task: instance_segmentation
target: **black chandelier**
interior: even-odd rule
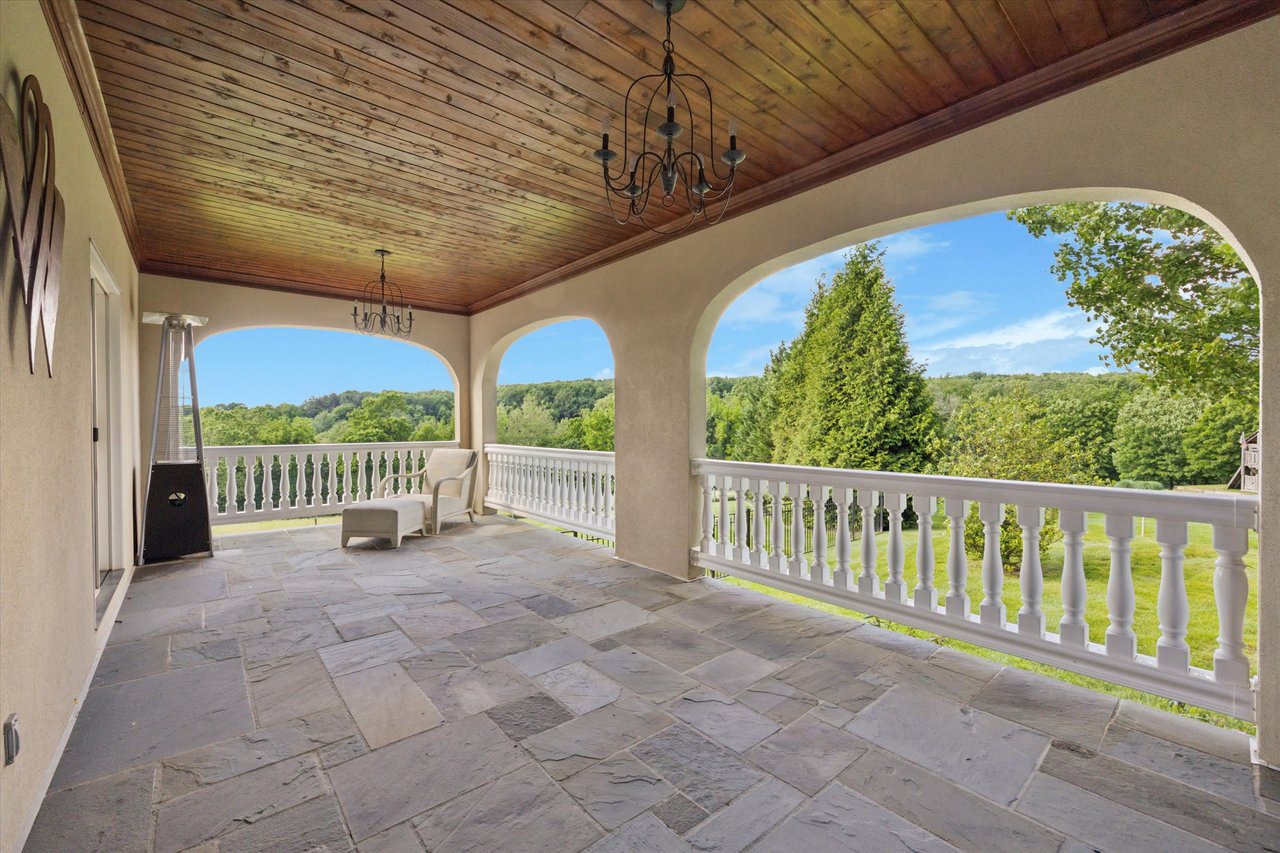
[[[685,6],[685,0],[653,0],[654,7],[666,15],[665,56],[660,73],[639,77],[629,86],[624,103],[623,170],[616,175],[611,174],[611,163],[619,154],[610,148],[610,123],[607,115],[602,122],[602,146],[593,155],[601,164],[606,198],[615,221],[623,225],[635,219],[655,233],[674,234],[683,231],[700,218],[712,225],[720,220],[727,209],[738,166],[747,155],[737,148],[736,122],[728,121],[729,146],[716,158],[714,154],[714,114],[710,87],[700,75],[675,72],[674,47],[671,38],[671,16]],[[698,97],[705,93],[707,121],[707,158],[696,151],[697,135],[694,128],[692,102],[682,82],[688,83]],[[645,218],[646,209],[655,195],[663,209],[672,209],[682,200],[689,213],[658,228]],[[645,148],[654,101],[661,96],[665,102],[665,120],[654,128],[660,144],[660,151]],[[635,142],[636,154],[631,151],[630,125],[634,93],[636,106],[645,101],[644,123]],[[620,218],[614,207],[614,197],[627,200],[625,214]],[[676,142],[688,130],[688,146],[677,151]],[[728,166],[728,174],[721,174],[716,159]],[[686,119],[685,125],[676,120],[678,109]],[[707,159],[715,182],[708,182]],[[721,202],[716,213],[711,211],[714,202]]]
[[[392,252],[381,248],[373,251],[381,258],[381,267],[379,276],[365,285],[360,298],[353,304],[352,319],[356,331],[366,334],[405,337],[409,335],[413,324],[413,308],[404,303],[402,291],[394,283],[387,281],[385,273],[385,258]]]

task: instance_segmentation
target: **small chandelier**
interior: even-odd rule
[[[660,73],[641,76],[630,85],[624,102],[623,170],[616,175],[611,174],[611,163],[619,154],[610,148],[610,125],[608,115],[602,121],[602,146],[592,155],[601,163],[606,199],[615,221],[623,225],[635,219],[655,233],[674,234],[683,231],[700,218],[713,225],[721,219],[727,209],[738,165],[746,159],[745,153],[738,149],[736,121],[728,121],[729,146],[716,158],[714,154],[714,114],[710,87],[700,75],[675,72],[674,47],[671,38],[671,16],[685,6],[685,0],[653,0],[654,7],[666,15],[665,56]],[[695,96],[706,95],[707,137],[707,160],[696,150],[698,140],[694,129],[692,103],[682,81],[689,83]],[[654,197],[665,210],[682,205],[689,213],[658,228],[645,218],[646,210]],[[665,120],[654,128],[659,144],[659,151],[645,148],[654,101],[661,97],[665,103]],[[647,97],[643,127],[634,142],[636,150],[631,152],[630,124],[634,93],[636,107]],[[614,206],[614,197],[626,200],[625,214],[620,218]],[[688,145],[677,150],[676,141],[688,130]],[[716,159],[728,166],[727,174],[721,174]],[[686,120],[684,125],[676,120],[678,109]],[[712,177],[718,182],[708,182],[708,159]],[[712,202],[722,202],[713,214]]]
[[[379,276],[365,285],[360,298],[354,302],[352,313],[353,324],[356,331],[366,334],[405,337],[409,335],[413,325],[412,307],[405,305],[400,288],[392,282],[388,282],[385,275],[385,258],[392,252],[381,248],[373,251],[381,258],[381,267]]]

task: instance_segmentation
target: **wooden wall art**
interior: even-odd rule
[[[30,371],[35,374],[38,340],[42,332],[49,376],[53,376],[53,352],[58,309],[60,268],[65,222],[64,202],[55,185],[55,152],[51,114],[43,99],[38,81],[33,75],[23,81],[17,118],[4,100],[0,99],[0,167],[2,171],[14,246],[27,320]]]

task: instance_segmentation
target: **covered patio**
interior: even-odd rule
[[[390,550],[370,541],[344,552],[333,526],[220,537],[214,559],[153,570],[134,580],[26,850],[248,851],[593,850],[981,850],[985,851],[1278,849],[1280,776],[1250,764],[1249,737],[1058,682],[854,619],[785,602],[714,579],[684,583],[613,558],[609,548],[493,515]]]
[[[746,157],[725,219],[671,237],[615,221],[601,191],[602,117],[625,126],[627,85],[668,56],[654,4],[637,0],[0,0],[0,99],[25,116],[32,77],[44,94],[40,125],[56,137],[61,289],[31,300],[4,232],[0,368],[0,713],[7,755],[0,769],[0,851],[601,850],[1087,850],[1280,850],[1280,490],[1265,471],[1280,450],[1280,246],[1275,229],[1280,188],[1280,3],[1275,0],[949,0],[689,0],[673,28],[680,63],[706,77],[717,112],[690,111],[699,134],[733,119]],[[730,302],[771,272],[904,229],[1024,206],[1117,199],[1179,207],[1213,226],[1259,286],[1261,404],[1257,494],[1190,494],[706,459],[707,342]],[[147,315],[206,317],[191,341],[242,328],[353,329],[376,247],[387,247],[416,319],[402,340],[440,356],[453,383],[455,432],[450,441],[208,447],[204,462],[210,524],[310,520],[373,497],[381,476],[453,445],[477,451],[476,523],[450,523],[439,536],[341,550],[335,526],[218,537],[214,556],[136,566],[160,374],[159,338]],[[615,369],[616,453],[497,445],[497,377],[503,354],[524,334],[565,318],[591,319],[607,337]],[[1232,717],[1255,738],[957,651],[959,641]],[[1160,589],[1135,594],[1130,555],[1148,518]],[[812,606],[815,601],[935,634],[937,643]],[[1063,567],[1048,601],[1038,547],[1044,538]],[[1006,511],[1016,517],[1017,573],[999,544]],[[1101,556],[1089,599],[1081,547],[1087,533]],[[592,538],[585,541],[494,514],[508,512]],[[724,575],[803,599],[803,605],[743,587]],[[970,568],[965,524],[982,545]],[[1190,570],[1208,591],[1188,600]]]

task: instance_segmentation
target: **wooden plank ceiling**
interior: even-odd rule
[[[616,226],[608,215],[593,158],[602,115],[619,116],[631,78],[654,71],[661,58],[661,17],[647,0],[78,0],[77,4],[138,228],[137,245],[143,270],[348,297],[376,273],[375,246],[392,249],[388,272],[415,305],[466,312],[654,242],[636,226]],[[747,158],[738,181],[744,210],[806,186],[795,176],[822,176],[823,163],[845,172],[979,123],[1206,37],[1205,22],[1238,14],[1242,0],[1201,5],[1189,0],[691,0],[673,23],[678,69],[703,74],[713,90],[717,116],[736,117]],[[894,145],[875,147],[892,130]]]

